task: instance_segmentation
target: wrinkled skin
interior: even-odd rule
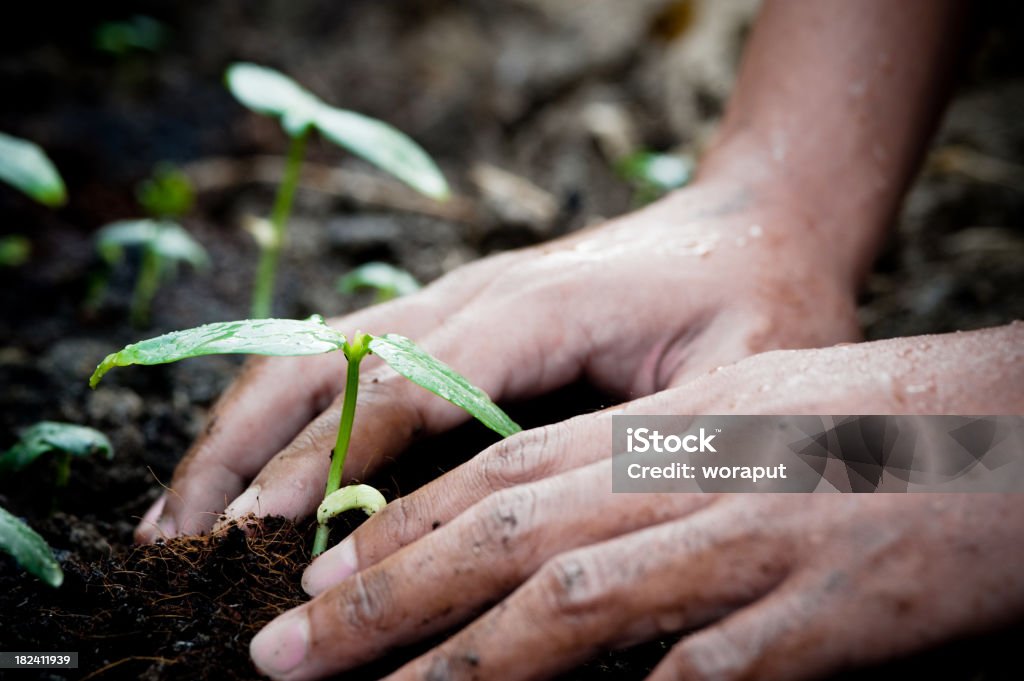
[[[541,679],[608,646],[624,645],[661,634],[699,628],[672,649],[650,679],[811,679],[851,663],[869,663],[1024,616],[1024,544],[1024,496],[995,494],[839,495],[611,494],[611,464],[606,460],[613,413],[857,413],[867,404],[887,413],[988,413],[1023,410],[1024,323],[980,332],[761,354],[622,407],[513,436],[418,491],[391,504],[308,568],[303,583],[315,600],[278,618],[253,641],[253,656],[260,668],[276,678],[305,679],[364,663],[396,646],[467,621],[471,622],[445,643],[393,674],[394,679]],[[764,384],[787,386],[785,391],[763,392]]]
[[[541,679],[602,649],[669,632],[693,630],[666,657],[651,678],[798,680],[885,658],[1024,616],[1024,497],[1017,495],[615,495],[610,491],[611,414],[1024,413],[1024,326],[1019,323],[984,331],[856,344],[855,293],[926,143],[952,62],[963,3],[927,0],[768,0],[755,28],[725,120],[693,186],[640,211],[547,245],[490,258],[451,273],[422,292],[333,321],[341,330],[407,334],[499,400],[528,398],[584,377],[623,399],[623,406],[510,437],[410,496],[396,500],[308,568],[303,585],[316,598],[273,622],[251,642],[255,664],[273,678],[308,679],[351,668],[415,637],[455,627],[457,634],[394,674],[396,679]],[[344,362],[338,353],[314,358],[254,360],[216,406],[208,430],[185,456],[170,487],[137,527],[138,540],[211,529],[222,509],[231,520],[254,514],[309,515],[319,502],[337,427]],[[418,435],[446,430],[467,416],[370,359],[364,365],[347,477],[363,479]]]
[[[540,394],[583,376],[623,397],[644,395],[673,386],[710,369],[765,350],[827,345],[857,339],[851,287],[814,257],[824,248],[809,221],[784,205],[760,200],[753,209],[750,189],[708,183],[627,217],[544,246],[491,258],[458,270],[418,294],[332,321],[345,332],[398,333],[410,336],[497,399],[518,399]],[[161,516],[153,513],[139,526],[138,539],[210,530],[220,510],[255,477],[247,492],[227,507],[228,516],[279,514],[298,518],[312,513],[319,502],[339,419],[344,358],[336,352],[319,357],[255,360],[215,408],[211,426],[178,467]],[[433,397],[374,360],[365,362],[356,423],[346,467],[349,476],[364,479],[383,458],[399,454],[415,434],[444,430],[468,418],[461,410]],[[574,315],[565,315],[566,305],[581,300]]]

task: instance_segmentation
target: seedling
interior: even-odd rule
[[[104,22],[97,27],[94,36],[94,45],[101,51],[120,58],[137,51],[158,52],[167,41],[167,28],[154,18],[143,15],[137,15],[128,20]]]
[[[64,487],[68,483],[72,458],[83,458],[91,456],[101,456],[109,461],[113,456],[113,449],[107,437],[94,429],[73,424],[47,421],[42,421],[24,430],[19,441],[7,451],[0,455],[0,475],[10,472],[17,472],[25,468],[44,455],[53,454],[57,456],[57,467],[55,477],[55,486]]]
[[[39,146],[26,140],[0,133],[0,180],[18,189],[40,203],[53,207],[63,205],[66,201],[66,191],[64,183],[54,165]]]
[[[399,374],[461,408],[504,437],[522,429],[482,391],[450,367],[428,354],[407,338],[393,334],[373,336],[357,331],[352,339],[326,325],[322,317],[315,315],[305,320],[271,319],[214,323],[187,330],[173,332],[133,344],[107,356],[97,367],[89,381],[91,387],[95,387],[107,371],[116,366],[165,364],[192,357],[213,354],[251,354],[289,356],[312,355],[341,350],[347,359],[346,381],[339,427],[326,485],[324,499],[317,512],[318,527],[313,548],[313,556],[319,555],[326,549],[329,537],[329,519],[344,511],[359,507],[370,516],[386,504],[380,492],[367,485],[355,485],[341,489],[342,476],[354,422],[361,360],[370,353],[378,356]]]
[[[109,460],[113,455],[113,449],[107,437],[94,429],[72,424],[44,421],[25,429],[17,443],[0,456],[0,474],[20,471],[44,455],[56,453],[57,461],[55,484],[58,488],[66,486],[69,478],[71,459],[75,457],[101,456]],[[59,587],[63,580],[63,573],[46,541],[26,524],[0,506],[0,550],[10,554],[25,569],[54,588]]]
[[[43,538],[26,524],[2,507],[0,507],[0,549],[12,556],[19,565],[52,587],[57,588],[62,584],[64,575],[53,555],[52,550]]]
[[[380,262],[370,262],[360,266],[338,279],[336,286],[341,293],[350,294],[361,289],[372,289],[376,291],[375,303],[380,303],[413,293],[421,288],[420,283],[409,272],[386,263]]]
[[[449,196],[449,188],[442,174],[426,152],[407,136],[384,122],[350,111],[330,106],[286,76],[275,70],[248,63],[237,63],[227,69],[226,80],[229,90],[242,104],[255,112],[280,118],[283,129],[291,139],[284,176],[277,192],[270,219],[271,230],[263,230],[257,242],[261,252],[253,291],[252,318],[269,317],[276,272],[308,139],[312,130],[316,129],[329,141],[346,149],[391,174],[423,194],[443,201]]]
[[[188,178],[179,170],[169,165],[160,165],[151,178],[139,184],[136,190],[137,201],[151,218],[119,221],[107,225],[98,231],[95,238],[98,252],[110,268],[115,267],[123,263],[125,248],[135,248],[142,252],[131,305],[131,318],[134,326],[145,326],[148,322],[152,300],[162,280],[175,276],[178,262],[186,262],[198,269],[207,268],[209,259],[205,249],[175,220],[188,212],[194,203],[194,191]],[[104,272],[92,285],[88,297],[87,307],[97,305],[105,293],[107,276]]]
[[[637,205],[644,205],[653,201],[668,192],[685,186],[691,180],[694,169],[693,161],[689,157],[675,154],[641,151],[626,156],[617,163],[616,170],[621,177],[631,183],[635,189],[633,200]]]
[[[99,253],[109,266],[114,267],[124,261],[124,251],[127,246],[141,249],[141,260],[132,298],[131,309],[132,323],[139,327],[147,325],[150,314],[151,302],[162,280],[171,278],[175,275],[178,262],[186,262],[198,269],[207,268],[209,261],[205,249],[179,224],[170,220],[141,219],[120,221],[106,225],[97,232],[96,241]]]
[[[20,235],[9,235],[0,238],[0,267],[17,267],[27,262],[31,254],[31,245],[28,239]]]

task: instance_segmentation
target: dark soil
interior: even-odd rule
[[[42,419],[66,420],[98,427],[110,436],[118,452],[114,464],[76,460],[69,488],[55,495],[45,463],[0,481],[0,504],[27,519],[54,546],[67,574],[63,588],[51,592],[0,556],[0,650],[80,651],[82,669],[41,678],[255,678],[246,650],[253,633],[278,612],[305,599],[297,581],[305,564],[308,529],[272,519],[260,535],[234,531],[140,548],[131,545],[131,530],[202,425],[206,409],[231,379],[239,360],[216,357],[113,374],[93,393],[84,381],[102,355],[131,341],[176,328],[246,316],[256,250],[240,225],[245,215],[266,215],[273,196],[253,157],[280,159],[286,144],[276,123],[246,113],[226,94],[220,79],[226,64],[243,58],[281,68],[333,103],[383,118],[406,130],[436,156],[460,197],[445,209],[423,203],[336,149],[315,142],[309,155],[314,166],[344,170],[341,184],[314,169],[299,194],[275,306],[280,316],[337,315],[370,302],[368,297],[345,298],[334,291],[334,278],[360,262],[387,259],[427,281],[482,255],[543,240],[630,209],[633,194],[602,153],[602,133],[587,122],[596,107],[612,108],[642,147],[698,152],[718,114],[750,15],[743,2],[706,4],[727,15],[717,54],[692,56],[685,48],[686,36],[707,26],[689,3],[670,0],[455,0],[210,2],[126,2],[23,5],[24,15],[0,22],[0,130],[38,141],[52,155],[67,181],[72,201],[60,211],[45,210],[0,187],[0,234],[23,233],[32,241],[32,260],[21,268],[0,268],[0,448],[12,442],[18,429]],[[976,328],[1024,317],[1024,93],[1020,9],[990,9],[978,50],[885,252],[867,283],[861,314],[869,338]],[[198,205],[183,222],[209,250],[215,267],[208,274],[187,272],[156,296],[152,329],[133,330],[126,320],[134,265],[115,271],[102,306],[84,309],[88,281],[100,270],[91,235],[108,221],[139,216],[132,188],[162,160],[182,165],[199,186]],[[1019,627],[843,678],[984,681],[1024,678]],[[402,494],[473,455],[492,440],[484,429],[473,425],[420,445],[376,480],[388,496]],[[140,13],[154,16],[170,31],[163,49],[115,57],[94,49],[93,28]],[[612,653],[564,677],[574,679],[641,679],[672,642],[661,641]],[[512,410],[525,425],[549,422],[607,404],[607,399],[580,386]],[[486,162],[531,182],[536,193],[506,195],[478,178]],[[374,679],[417,651],[397,653],[361,675]],[[31,678],[31,673],[0,673],[1,678]]]

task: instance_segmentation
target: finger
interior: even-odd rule
[[[714,679],[718,681],[736,681],[755,678],[764,681],[794,681],[816,678],[839,665],[826,663],[838,648],[829,639],[836,613],[830,611],[828,599],[823,599],[818,591],[808,591],[807,585],[794,581],[753,605],[734,614],[712,626],[694,633],[675,645],[649,676],[647,681],[673,681],[677,679]],[[844,638],[839,645],[847,645],[851,642]]]
[[[493,296],[485,303],[468,305],[422,339],[420,345],[497,400],[531,396],[567,384],[579,375],[586,350],[585,342],[563,342],[569,332],[555,311],[523,310],[521,302],[512,297],[495,300]],[[352,442],[345,465],[345,480],[364,479],[386,458],[397,455],[416,435],[440,432],[470,418],[465,412],[381,365],[361,377]],[[319,502],[329,463],[328,455],[336,438],[341,405],[341,397],[264,467],[249,489],[228,508],[228,517],[239,518],[251,513],[299,518],[312,512]]]
[[[303,576],[303,587],[314,596],[354,573],[377,563],[396,551],[446,524],[489,495],[564,472],[608,457],[612,420],[602,414],[570,420],[523,432],[500,441],[465,463],[408,495],[390,502],[340,543],[316,559]]]
[[[249,362],[246,369],[214,407],[206,430],[189,451],[176,469],[163,513],[155,522],[140,524],[136,539],[150,542],[161,535],[201,532],[209,529],[222,509],[243,490],[245,485],[271,457],[288,444],[313,418],[327,407],[338,393],[343,381],[345,361],[340,352],[311,357],[258,358]],[[344,332],[381,330],[416,335],[434,327],[454,308],[464,303],[478,289],[472,284],[485,281],[488,271],[512,265],[512,256],[481,261],[462,270],[458,276],[445,277],[418,294],[358,312],[336,323]]]
[[[749,513],[721,512],[718,502],[684,519],[661,524],[597,545],[562,554],[549,562],[508,599],[434,650],[418,658],[388,678],[392,681],[428,678],[462,679],[499,678],[510,681],[543,677],[568,668],[604,649],[698,626],[744,606],[770,592],[790,571],[790,558],[784,544],[775,541],[759,542],[754,518]]]
[[[139,525],[135,536],[141,541],[151,541],[159,536],[203,531],[211,526],[216,515],[243,487],[246,480],[257,472],[261,464],[288,441],[329,398],[332,388],[330,379],[337,373],[338,360],[330,355],[312,358],[279,358],[272,362],[261,359],[249,363],[241,376],[216,404],[204,432],[186,454],[176,469],[165,504],[158,518]]]
[[[258,666],[273,673],[283,673],[276,652],[277,643],[293,628],[305,626],[312,635],[302,668],[288,672],[303,678],[362,664],[397,646],[443,630],[508,593],[558,552],[589,544],[690,513],[714,500],[713,495],[632,495],[611,493],[611,464],[599,462],[577,470],[492,495],[443,528],[318,597],[299,611],[287,614],[255,638],[250,649]]]

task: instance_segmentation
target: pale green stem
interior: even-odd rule
[[[345,460],[348,452],[354,420],[358,390],[360,361],[368,354],[370,336],[357,332],[352,341],[345,344],[343,349],[348,361],[345,391],[337,438],[332,457],[324,495],[325,498],[340,488]],[[318,526],[312,552],[313,558],[326,551],[330,530],[326,522]]]
[[[139,327],[146,326],[149,321],[151,302],[159,286],[161,257],[151,245],[145,245],[139,271],[133,293],[131,308],[131,319],[134,326]]]
[[[308,128],[292,138],[283,179],[276,196],[271,216],[272,235],[268,243],[260,243],[261,252],[254,286],[252,304],[252,318],[266,318],[270,316],[275,277],[279,259],[285,240],[286,229],[299,179],[301,167],[309,134]]]

